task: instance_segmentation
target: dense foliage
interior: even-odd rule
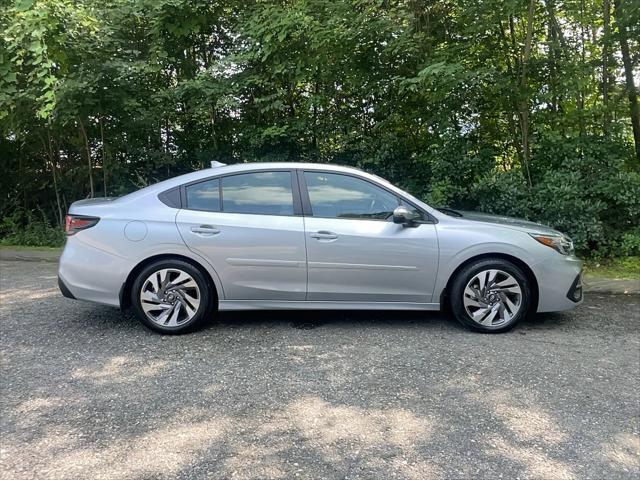
[[[20,0],[0,6],[0,156],[2,160],[0,234],[7,241],[35,243],[61,221],[70,202],[88,196],[119,195],[159,180],[208,165],[209,161],[314,161],[356,165],[399,184],[434,205],[483,210],[539,220],[571,233],[580,249],[595,254],[637,254],[640,250],[640,125],[637,99],[640,57],[640,2],[629,0],[248,0]]]

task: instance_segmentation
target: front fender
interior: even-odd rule
[[[463,264],[473,258],[495,254],[513,257],[525,263],[533,273],[536,280],[539,284],[539,274],[537,270],[537,265],[546,260],[554,253],[551,249],[536,242],[527,233],[512,229],[480,225],[457,225],[439,225],[438,232],[440,251],[440,259],[437,279],[434,287],[433,298],[439,298],[446,287],[454,272]]]

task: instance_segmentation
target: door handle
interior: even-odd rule
[[[220,233],[220,230],[213,226],[209,225],[202,225],[195,227],[191,227],[191,232],[196,233],[194,234],[205,235],[210,236],[215,235]]]
[[[334,240],[338,238],[338,235],[334,233],[329,231],[321,230],[310,235],[311,237],[320,240]]]

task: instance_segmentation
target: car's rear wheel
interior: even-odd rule
[[[167,334],[179,334],[191,331],[200,326],[209,316],[212,310],[212,291],[205,277],[199,269],[186,262],[178,260],[160,260],[149,265],[140,272],[133,283],[131,293],[132,304],[139,319],[148,327],[156,331]]]
[[[512,328],[523,318],[527,315],[531,301],[531,289],[526,276],[518,266],[506,260],[497,258],[479,260],[468,265],[459,272],[453,282],[451,292],[451,306],[453,313],[457,320],[467,327],[480,332],[495,333],[503,332]]]

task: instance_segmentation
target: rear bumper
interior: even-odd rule
[[[58,271],[58,285],[63,295],[68,298],[83,300],[114,306],[120,306],[119,292],[129,270],[130,261],[95,247],[78,239],[74,236],[68,238],[60,260]]]
[[[58,286],[61,292],[64,297],[72,299],[76,299],[64,282],[60,276],[58,274]]]
[[[572,309],[581,304],[583,300],[582,289],[582,262],[576,256],[563,256],[555,254],[544,261],[536,265],[535,273],[538,280],[539,291],[538,312],[545,312],[560,311]]]

